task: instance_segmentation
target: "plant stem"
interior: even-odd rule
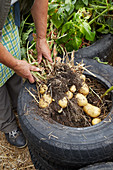
[[[39,72],[35,72],[36,75],[45,80],[46,80],[46,78],[42,76]]]
[[[35,42],[28,48],[30,49],[37,43]]]
[[[35,100],[38,104],[40,102],[36,99],[35,95],[30,92],[30,90],[28,90],[25,86],[25,88],[29,93]]]
[[[106,6],[101,6],[97,5],[89,4],[89,6],[94,8],[94,10],[97,9],[106,9]],[[89,7],[89,9],[90,9],[90,8]]]
[[[106,5],[106,3],[98,1],[98,0],[94,1],[92,1],[98,3],[99,4]]]
[[[38,78],[35,72],[31,71],[31,72],[35,79],[37,83],[40,83],[41,82]]]
[[[75,11],[67,18],[67,20],[71,20],[69,19],[74,15]]]
[[[104,11],[94,18],[89,22],[89,25],[91,25],[95,20],[108,11],[108,9],[105,9]]]
[[[78,25],[74,24],[74,26],[80,30],[80,27]]]
[[[108,95],[109,92],[113,90],[113,86],[112,86],[100,97],[102,98],[107,95]]]

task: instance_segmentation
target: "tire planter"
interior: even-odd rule
[[[89,46],[84,48],[79,49],[79,50],[74,53],[75,58],[88,58],[93,59],[95,57],[99,57],[101,61],[108,62],[113,64],[113,35],[111,34],[106,34],[108,35],[104,35],[101,39],[96,41],[96,42]]]
[[[97,163],[93,165],[90,165],[86,167],[79,169],[80,170],[112,170],[113,168],[113,162],[109,162],[105,163],[107,162],[103,162],[101,163]]]
[[[38,162],[39,153],[43,159],[47,164],[48,161],[50,166],[53,166],[53,162],[56,167],[61,167],[61,169],[71,170],[76,168],[77,169],[82,167],[93,163],[112,160],[113,156],[113,116],[112,114],[113,110],[112,106],[111,111],[104,121],[96,125],[91,127],[81,128],[75,128],[62,125],[58,123],[52,124],[42,118],[36,114],[36,110],[38,106],[32,102],[33,99],[25,89],[25,87],[29,89],[30,88],[36,89],[35,84],[30,84],[27,80],[23,86],[20,92],[18,102],[18,110],[19,120],[24,134],[29,143],[34,151],[34,155]],[[92,68],[87,68],[97,75],[98,79],[104,83],[109,87],[113,84],[113,67],[109,65],[99,64],[96,60],[88,59],[84,59],[84,63],[89,66],[90,64]],[[75,62],[80,62],[80,58],[79,60],[75,60]],[[111,91],[111,96],[113,100],[113,94]],[[51,168],[54,169],[56,168]]]

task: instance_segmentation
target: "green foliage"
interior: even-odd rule
[[[24,59],[26,58],[27,49],[26,48],[28,38],[30,33],[34,31],[33,30],[34,24],[30,23],[27,23],[28,18],[30,17],[30,13],[24,21],[23,19],[20,25],[19,31],[20,41],[20,46],[21,54],[21,58]],[[24,27],[26,27],[26,23],[27,24],[27,28]]]
[[[91,44],[96,40],[103,34],[107,34],[109,33],[113,34],[113,4],[112,0],[100,0],[102,1],[96,0],[49,0],[48,11],[47,33],[47,39],[53,56],[53,47],[55,47],[57,51],[61,53],[66,50],[68,52],[72,52],[73,50],[77,50],[82,47],[85,47],[84,44]],[[21,44],[22,54],[26,53],[25,52],[25,46],[29,33],[33,31],[36,34],[36,30],[34,26],[34,23],[26,24],[27,19],[26,17],[26,19],[22,21],[20,30]],[[23,27],[26,25],[27,26],[26,32],[23,31]],[[33,49],[35,49],[35,47],[33,44]]]
[[[50,32],[50,37],[48,37],[48,41],[54,40],[53,44],[57,44],[57,49],[58,51],[61,47],[65,49],[65,47],[68,52],[70,52],[74,50],[78,50],[81,46],[84,40],[85,41],[90,43],[90,44],[94,42],[97,38],[100,35],[104,34],[113,33],[113,15],[111,11],[113,10],[113,2],[110,0],[109,2],[106,0],[102,0],[101,2],[98,0],[49,0],[48,19],[48,35]]]

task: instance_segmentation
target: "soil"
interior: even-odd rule
[[[82,85],[83,81],[83,80],[79,78],[83,71],[79,69],[75,71],[75,69],[71,68],[66,64],[60,64],[61,65],[57,64],[55,65],[54,70],[49,78],[46,83],[48,87],[48,91],[47,92],[45,92],[50,94],[54,100],[49,106],[49,107],[42,109],[38,107],[37,112],[37,113],[45,119],[51,122],[52,124],[55,121],[61,124],[66,126],[77,127],[85,127],[92,126],[91,122],[92,118],[84,113],[83,108],[79,106],[78,105],[76,100],[74,96],[77,94]],[[99,96],[101,96],[106,91],[106,87],[97,80],[93,78],[89,77],[86,77],[86,82],[89,87],[89,93],[87,96],[88,103],[92,104],[101,108],[101,115],[98,117],[103,121],[108,114],[110,110],[111,106],[111,101],[110,94],[104,97],[101,103]],[[67,95],[65,93],[69,90],[72,85],[76,85],[76,92],[72,94],[74,94],[72,99],[68,100],[68,104],[66,108],[64,108],[62,112],[58,114],[58,112],[61,108],[58,103],[59,100],[66,96]],[[37,98],[39,100],[41,96],[38,91]]]

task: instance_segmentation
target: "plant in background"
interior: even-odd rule
[[[109,12],[113,10],[113,2],[111,1],[102,0],[101,2],[92,0],[60,0],[62,1],[56,0],[50,0],[49,2],[49,6],[48,15],[49,13],[48,20],[48,31],[51,35],[52,36],[47,36],[53,40],[54,40],[53,43],[58,45],[56,45],[58,49],[65,49],[69,52],[74,51],[72,50],[77,50],[82,47],[89,45],[97,39],[100,35],[109,33],[113,33],[113,29],[112,24],[113,26],[113,21],[112,14]]]
[[[104,34],[108,34],[109,33],[113,34],[113,4],[112,0],[102,0],[101,2],[97,0],[49,0],[48,8],[48,12],[47,33],[47,40],[49,44],[51,50],[52,56],[54,56],[58,53],[72,52],[73,50],[77,50],[84,47],[88,46],[98,39]],[[35,36],[36,30],[34,26],[34,23],[26,23],[27,19],[25,19],[22,23],[22,28],[20,32],[21,41],[22,53],[23,54],[25,54],[25,47],[26,41],[28,38],[28,36],[32,31],[35,38]],[[36,52],[35,45],[35,41],[31,41],[32,45],[32,49]],[[23,26],[25,26],[26,24],[26,32],[23,32]]]

